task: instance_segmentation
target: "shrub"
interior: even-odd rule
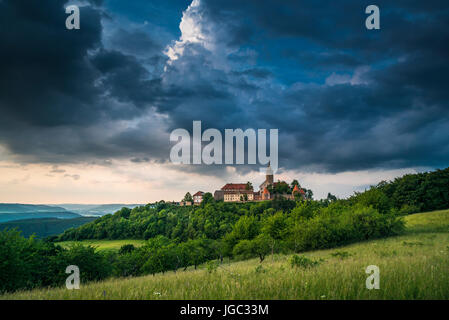
[[[295,255],[293,255],[290,259],[290,265],[293,267],[307,268],[311,268],[316,266],[320,264],[320,262],[316,260],[313,260],[302,255],[301,256]]]
[[[129,253],[135,250],[135,246],[132,244],[126,244],[122,246],[121,247],[119,250],[119,254],[124,254]]]
[[[267,270],[265,268],[264,269],[262,265],[258,265],[255,269],[255,272],[258,273],[265,273]]]
[[[353,254],[350,253],[346,251],[337,251],[330,254],[334,257],[337,257],[341,259],[344,259],[349,257],[353,255]]]
[[[206,266],[206,268],[208,273],[212,273],[216,272],[217,269],[219,264],[218,263],[217,261],[209,261]]]

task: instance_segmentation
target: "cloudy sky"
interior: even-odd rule
[[[188,191],[213,191],[227,182],[252,182],[256,186],[265,179],[254,166],[173,165],[169,160],[171,131],[176,128],[192,129],[192,120],[201,120],[204,128],[279,129],[279,171],[275,179],[298,179],[303,187],[311,188],[317,198],[325,197],[329,191],[343,198],[372,184],[407,173],[448,167],[449,163],[449,6],[448,1],[427,0],[363,1],[297,0],[293,1],[133,0],[58,1],[54,0],[0,0],[0,202],[45,203],[144,203],[160,200],[178,200]],[[66,30],[65,5],[79,4],[81,13],[81,30]],[[365,8],[371,4],[379,5],[381,15],[381,30],[367,30]]]

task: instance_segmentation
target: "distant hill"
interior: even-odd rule
[[[96,204],[92,205],[82,204],[58,204],[57,206],[78,214],[84,216],[102,216],[108,214],[112,214],[117,211],[124,207],[130,208],[131,209],[138,206],[142,206],[144,204],[102,204],[100,205]]]
[[[20,204],[18,203],[0,203],[0,213],[26,213],[33,212],[31,213],[40,212],[62,212],[67,210],[62,207],[45,205]]]
[[[0,223],[17,220],[49,218],[70,219],[82,217],[78,214],[73,212],[68,211],[61,207],[56,206],[40,205],[22,204],[4,203],[0,203]]]
[[[97,218],[91,217],[77,217],[79,218],[67,219],[49,218],[31,219],[10,221],[2,223],[0,223],[0,230],[8,229],[12,229],[16,228],[21,231],[24,237],[28,237],[35,233],[38,238],[44,238],[48,236],[59,234],[70,228],[75,227],[75,228],[92,221]]]

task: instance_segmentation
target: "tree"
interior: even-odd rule
[[[294,179],[291,183],[291,190],[292,188],[292,191],[296,184],[298,187],[298,188],[302,188],[301,187],[299,183],[298,180]]]
[[[284,181],[278,181],[275,186],[273,190],[273,193],[276,194],[286,194],[291,193],[291,190],[288,184]]]
[[[334,195],[330,193],[328,193],[327,197],[327,201],[329,202],[333,202],[337,201],[337,197]]]
[[[306,193],[305,195],[307,200],[313,200],[313,191],[309,189],[305,191],[307,192]]]
[[[270,251],[270,239],[267,235],[263,234],[262,234],[258,236],[253,240],[252,241],[252,250],[257,256],[258,254],[261,264],[265,258],[265,257]]]
[[[191,194],[189,193],[191,192],[187,192],[185,196],[184,197],[183,201],[188,202],[193,202],[193,198]]]
[[[242,240],[237,243],[233,249],[233,253],[235,256],[239,256],[245,259],[248,259],[254,256],[258,256],[262,263],[265,258],[266,254],[270,253],[270,238],[266,235],[262,234],[251,240]]]
[[[118,211],[115,214],[123,218],[128,219],[131,213],[131,209],[127,208],[128,207],[124,207],[122,208]]]
[[[262,233],[268,235],[272,240],[272,254],[274,254],[274,250],[277,241],[282,240],[286,235],[288,231],[288,225],[286,217],[282,211],[278,211],[275,215],[269,217],[264,221],[262,229]]]
[[[246,239],[250,240],[257,236],[259,233],[260,228],[259,223],[255,217],[249,216],[242,216],[235,224],[233,229],[231,233],[231,235],[235,237],[235,239],[240,240]]]
[[[207,204],[214,203],[214,199],[213,195],[209,192],[208,192],[204,194],[202,199],[202,203],[201,203],[203,206]]]
[[[253,190],[253,186],[251,182],[248,181],[246,184],[245,189],[248,190]]]

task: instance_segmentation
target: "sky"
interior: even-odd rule
[[[274,180],[298,180],[303,187],[313,190],[315,198],[326,197],[328,191],[342,198],[400,175],[449,167],[449,2],[433,0],[362,1],[358,0],[233,1],[201,0],[186,1],[138,0],[42,1],[0,0],[0,202],[41,203],[146,203],[161,200],[180,200],[186,192],[214,191],[228,182],[252,182],[256,187],[265,179],[256,165],[176,165],[170,162],[170,132],[178,127],[191,131],[193,120],[201,120],[203,129],[279,129],[279,168]],[[365,9],[370,3],[380,7],[380,30],[367,30]],[[67,30],[65,7],[72,4],[80,6],[80,30]]]

